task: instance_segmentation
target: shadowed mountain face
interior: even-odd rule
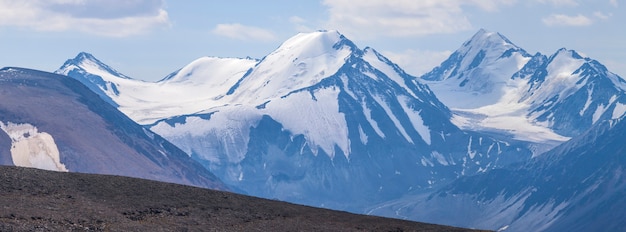
[[[73,173],[62,173],[26,168],[0,166],[0,204],[4,207],[0,214],[0,231],[68,231],[72,230],[91,231],[471,231],[466,229],[377,217],[360,215],[296,205],[287,203],[262,199],[230,193],[179,185],[122,177]]]
[[[0,144],[0,164],[33,167],[61,171],[121,175],[225,190],[225,186],[214,175],[192,160],[182,151],[159,136],[140,126],[103,100],[79,82],[63,76],[44,72],[18,68],[2,68],[0,72]]]
[[[527,162],[505,169],[498,169],[474,176],[461,178],[432,194],[418,195],[386,203],[384,207],[374,209],[373,213],[435,223],[443,223],[459,226],[511,231],[624,231],[626,227],[624,219],[626,212],[626,176],[623,172],[626,168],[626,145],[623,140],[626,136],[626,122],[623,117],[619,119],[603,121],[591,128],[583,134]],[[422,209],[433,209],[428,212]]]

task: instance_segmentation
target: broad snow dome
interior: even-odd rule
[[[245,103],[260,104],[272,99],[283,96],[293,91],[315,85],[323,79],[336,73],[345,63],[345,59],[351,55],[355,46],[336,30],[331,31],[319,31],[311,33],[301,33],[289,39],[273,52],[267,56],[228,93],[233,95],[237,102]]]
[[[162,81],[167,83],[180,82],[189,82],[189,84],[200,85],[210,84],[212,86],[221,86],[226,85],[231,86],[236,82],[238,78],[244,75],[247,69],[257,62],[256,60],[252,59],[228,58],[212,57],[202,57],[193,61],[176,72],[163,79]]]
[[[68,60],[56,73],[67,75],[86,75],[86,79],[77,79],[94,90],[99,89],[103,92],[102,97],[106,99],[108,97],[119,106],[120,110],[140,124],[151,124],[161,119],[183,114],[192,114],[220,104],[217,100],[251,68],[258,62],[253,59],[202,57],[197,59],[158,82],[149,82],[132,79],[116,71],[87,53],[80,53],[76,58]]]

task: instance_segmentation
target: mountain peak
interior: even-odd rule
[[[73,59],[78,60],[89,60],[100,61],[94,57],[91,53],[85,52],[81,52]]]
[[[499,33],[481,29],[476,33],[439,66],[435,68],[430,72],[423,75],[421,78],[428,81],[439,81],[452,79],[459,83],[452,83],[461,87],[468,86],[473,91],[491,92],[491,88],[484,88],[485,83],[500,82],[511,77],[512,74],[520,67],[524,65],[531,55],[521,48],[512,43],[511,41]],[[501,66],[506,67],[502,72],[492,78],[491,75],[484,75],[488,66]],[[480,78],[484,80],[475,80]],[[475,82],[473,85],[469,82]]]
[[[491,49],[506,48],[506,49],[515,48],[521,50],[518,46],[514,44],[507,38],[501,34],[497,32],[493,32],[483,29],[481,29],[475,33],[470,40],[466,41],[463,45],[463,47],[478,47],[482,49],[486,49],[491,48]]]
[[[300,33],[287,40],[271,53],[265,57],[252,69],[248,72],[228,91],[226,95],[237,95],[238,89],[246,89],[245,94],[253,94],[249,97],[238,96],[244,99],[253,99],[264,102],[272,98],[278,97],[298,89],[309,87],[334,74],[346,63],[347,58],[354,55],[360,56],[364,53],[351,41],[336,30],[329,30],[306,33]]]
[[[563,55],[576,59],[585,59],[583,56],[574,50],[570,50],[564,47],[559,49],[558,49],[553,56],[559,56]]]
[[[355,44],[338,31],[336,30],[320,30],[315,32],[305,33],[300,33],[292,37],[279,46],[279,48],[271,54],[288,51],[299,53],[300,56],[304,56],[311,57],[334,50],[338,50],[347,45],[352,51],[358,50]]]
[[[76,57],[72,59],[68,59],[55,73],[66,75],[70,72],[75,69],[92,69],[91,73],[98,73],[104,75],[109,74],[120,78],[127,79],[133,79],[119,72],[101,61],[91,54],[86,52],[80,52]],[[100,71],[93,71],[98,70]]]

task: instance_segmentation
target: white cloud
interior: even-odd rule
[[[464,11],[462,6],[474,6],[487,11],[496,11],[500,5],[511,4],[516,0],[472,0],[468,1],[448,0],[362,0],[358,1],[346,0],[324,0],[323,4],[328,7],[329,17],[326,28],[337,29],[351,37],[363,38],[384,37],[402,37],[419,36],[432,34],[449,33],[473,29]]]
[[[401,67],[408,73],[415,76],[419,76],[425,73],[431,71],[435,67],[439,65],[452,54],[452,51],[438,51],[420,50],[408,49],[401,52],[386,51],[380,52],[387,57],[393,62],[397,64]]]
[[[465,2],[465,3],[469,5],[473,5],[477,6],[483,10],[492,12],[494,11],[498,11],[501,5],[509,6],[514,4],[518,1],[516,0],[469,0]]]
[[[609,0],[610,4],[615,7],[618,7],[619,5],[617,0]]]
[[[311,32],[315,30],[310,27],[311,26],[307,26],[307,20],[297,16],[293,16],[289,18],[289,22],[293,24],[297,32]]]
[[[605,13],[597,11],[593,13],[594,16],[599,19],[603,20],[607,20],[613,15],[610,13]]]
[[[571,16],[560,14],[553,14],[549,16],[542,19],[543,23],[548,26],[587,26],[592,24],[593,22],[591,19],[583,15],[579,14],[575,16]]]
[[[328,23],[331,28],[338,29],[352,37],[404,36],[409,36],[433,34],[438,33],[448,33],[470,29],[471,26],[467,18],[462,14],[462,10],[458,4],[454,4],[449,1],[408,1],[394,0],[384,1],[364,0],[360,1],[340,0],[326,0],[322,3],[329,7],[330,18]]]
[[[306,20],[300,17],[297,16],[293,16],[289,18],[289,22],[296,24],[298,24],[305,23],[306,21]]]
[[[271,41],[275,40],[276,36],[271,32],[267,30],[257,27],[247,26],[237,23],[231,24],[218,24],[215,29],[212,30],[213,33],[218,35],[241,40],[250,40]]]
[[[168,14],[163,8],[163,0],[136,0],[132,1],[118,0],[26,0],[19,1],[0,0],[0,26],[10,26],[27,28],[42,31],[78,31],[92,34],[117,37],[121,37],[145,33],[156,28],[170,26]]]
[[[577,6],[580,4],[576,1],[578,0],[537,0],[538,2],[546,4],[551,4],[555,6],[567,6],[574,7],[572,6]]]

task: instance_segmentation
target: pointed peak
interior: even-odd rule
[[[567,48],[563,47],[561,48],[560,48],[554,53],[557,54],[564,54],[568,52],[569,50]]]
[[[74,58],[78,60],[81,59],[79,60],[86,59],[93,60],[97,60],[92,54],[85,52],[81,52]]]
[[[79,65],[84,62],[86,61],[90,61],[97,64],[101,66],[106,66],[106,64],[105,64],[99,60],[93,55],[91,53],[85,52],[81,52],[77,54],[75,58],[68,60],[67,64],[68,63],[70,63],[75,65]]]
[[[574,50],[570,50],[564,47],[559,49],[552,55],[552,58],[558,56],[567,56],[576,59],[586,59],[586,58]]]
[[[480,28],[474,35],[474,37],[478,36],[489,35],[494,33],[483,28]]]
[[[481,47],[488,46],[509,46],[518,47],[507,38],[499,33],[486,30],[482,28],[474,34],[470,40],[466,41],[463,45],[464,47],[481,46]]]
[[[525,50],[512,43],[509,39],[499,33],[489,31],[481,28],[472,38],[466,41],[455,53],[472,59],[477,54],[483,54],[480,56],[492,56],[495,58],[504,58],[509,57],[517,53],[524,57],[532,57]]]
[[[96,58],[92,54],[85,52],[79,52],[76,57],[72,59],[68,59],[55,73],[66,75],[68,75],[70,71],[77,68],[80,69],[84,69],[88,68],[97,69],[107,72],[112,75],[125,79],[133,79],[120,73],[111,67]]]

